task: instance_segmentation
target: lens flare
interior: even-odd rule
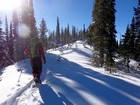
[[[0,11],[11,11],[12,10],[20,7],[22,3],[22,0],[0,0]]]
[[[20,37],[25,38],[29,37],[30,33],[29,27],[28,26],[24,24],[20,24],[17,28],[17,32]]]

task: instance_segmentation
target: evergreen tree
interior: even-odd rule
[[[20,23],[25,25],[29,30],[30,31],[29,34],[30,32],[29,38],[37,37],[38,35],[38,31],[36,25],[36,20],[34,15],[33,0],[24,0],[22,4],[22,5],[20,13]],[[29,39],[28,40],[29,42]]]
[[[116,11],[114,7],[115,7],[115,0],[109,0],[107,1],[105,0],[105,4],[109,5],[108,6],[106,13],[106,19],[105,17],[106,27],[104,41],[105,49],[105,53],[106,57],[105,60],[105,64],[110,67],[112,67],[116,64],[115,63],[113,58],[115,57],[115,53],[117,48],[116,35],[117,31],[116,33],[115,24],[115,13]]]
[[[38,31],[36,25],[36,20],[34,14],[33,1],[34,0],[29,0],[29,8],[28,6],[29,10],[28,13],[29,11],[29,16],[28,14],[29,18],[29,25],[31,33],[31,37],[37,37],[38,35]]]
[[[126,32],[124,36],[123,35],[124,39],[122,40],[121,47],[121,53],[124,58],[125,61],[124,62],[125,66],[127,67],[125,71],[125,72],[129,72],[129,62],[130,60],[129,59],[132,55],[132,49],[131,45],[133,41],[131,40],[133,39],[132,36],[132,32],[129,26],[127,26]]]
[[[122,56],[126,56],[124,57],[128,56],[129,52],[130,38],[131,38],[129,25],[128,24],[125,35],[121,36],[123,37],[122,43],[122,47],[121,52]]]
[[[87,31],[86,32],[85,23],[83,26],[83,29],[80,30],[80,34],[79,35],[81,36],[81,40],[85,41],[84,40],[86,39],[86,35]]]
[[[5,47],[7,62],[6,60],[6,65],[12,64],[13,62],[13,57],[11,60],[10,53],[10,46],[11,48],[10,43],[11,43],[10,40],[11,42],[9,35],[8,27],[8,23],[7,16],[5,16],[5,29],[6,41],[5,40],[6,46]]]
[[[135,47],[136,48],[135,59],[139,61],[140,61],[140,0],[138,0],[138,6],[134,8],[134,12],[135,22],[136,34],[135,32],[136,36]]]
[[[79,39],[82,40],[83,40],[83,32],[82,28],[79,32]]]
[[[8,54],[9,50],[9,36],[8,27],[8,23],[7,16],[5,16],[5,29],[6,41],[6,50],[7,54],[6,52],[7,57],[9,57],[9,52]]]
[[[121,53],[122,55],[125,59],[124,63],[125,61],[125,66],[128,68],[124,71],[129,72],[129,62],[130,60],[128,59],[135,57],[133,56],[135,51],[134,44],[135,37],[134,30],[134,17],[132,20],[132,24],[131,24],[129,28],[129,26],[127,27],[125,35],[123,36],[124,38],[122,42],[121,49]]]
[[[14,39],[13,38],[14,42],[14,50],[15,48],[14,53],[14,61],[18,61],[19,59],[19,42],[18,44],[19,40],[19,36],[17,32],[19,21],[17,10],[14,10],[12,14],[12,24],[11,22],[12,26],[12,32],[14,36],[13,35]],[[11,31],[11,30],[10,29],[10,31]]]
[[[6,47],[5,49],[6,43],[4,33],[5,32],[3,32],[1,27],[2,23],[1,18],[0,20],[0,58],[1,56],[0,61],[0,67],[3,67],[7,65],[7,61],[6,58],[7,60],[6,55]]]
[[[57,20],[56,31],[56,39],[57,43],[60,43],[61,38],[60,37],[60,27],[59,18],[57,16]]]
[[[40,25],[40,30],[39,28],[40,32],[40,38],[42,43],[45,48],[47,47],[47,43],[46,34],[47,30],[48,32],[45,20],[44,21],[43,17]]]
[[[13,42],[14,46],[13,44],[14,48],[13,46],[14,50],[14,61],[16,61],[16,62],[22,59],[23,59],[24,55],[23,56],[23,51],[25,47],[24,45],[23,47],[24,42],[23,44],[23,39],[19,37],[21,35],[18,35],[22,33],[19,33],[20,28],[19,27],[20,23],[21,25],[22,20],[23,19],[19,18],[18,11],[16,10],[14,10],[12,14],[12,26],[9,26],[12,28],[13,38],[14,44]]]
[[[11,22],[10,24],[10,30],[9,43],[9,56],[10,60],[13,60],[10,62],[14,63],[12,62],[14,59],[14,42],[13,31],[12,27],[13,29],[12,24]]]
[[[118,47],[118,52],[121,56],[123,53],[123,39],[121,37],[120,40]],[[125,35],[120,35],[123,36]]]
[[[16,34],[25,34],[27,36],[28,34],[28,37],[24,38],[26,37],[21,37],[21,36],[16,38],[17,41],[16,41],[15,45],[14,45],[17,51],[16,52],[15,50],[16,54],[15,53],[16,61],[19,60],[24,59],[24,57],[25,57],[23,53],[25,48],[26,48],[31,38],[39,36],[38,35],[38,31],[36,25],[36,21],[34,16],[33,1],[34,0],[23,0],[22,3],[21,10],[17,12],[19,12],[19,15],[16,11],[16,16],[18,20],[17,24],[14,26],[18,27],[18,30],[20,30],[19,33]],[[26,26],[26,30],[23,31],[24,28],[25,30],[24,26],[25,28]],[[14,29],[13,34],[15,34],[15,30]],[[16,21],[15,17],[14,18]],[[18,53],[18,56],[16,56],[17,55]]]
[[[132,58],[134,58],[135,52],[135,37],[136,39],[135,32],[135,20],[133,16],[132,21],[130,25],[130,33],[129,46],[129,56]]]
[[[67,39],[68,41],[67,34],[67,28],[65,26],[64,33],[64,44],[67,44],[68,43]]]
[[[66,30],[66,40],[67,42],[65,43],[69,44],[71,41],[70,34],[70,30],[69,25],[68,23]]]
[[[116,44],[115,36],[116,32],[115,27],[115,12],[116,12],[114,8],[115,4],[115,0],[95,0],[95,2],[93,12],[93,21],[95,21],[94,26],[94,35],[93,40],[95,47],[96,50],[99,51],[99,60],[100,64],[98,65],[103,66],[105,60],[106,65],[109,66],[113,66],[114,64],[114,60],[113,60]],[[104,55],[106,55],[105,59],[104,60]]]
[[[5,32],[7,44],[8,47],[8,43],[9,41],[8,42],[9,34],[8,29],[8,25],[7,14],[5,17]]]
[[[93,38],[94,34],[93,36],[94,32],[94,22],[91,24],[90,25],[88,28],[86,36],[87,42],[89,45],[93,45]]]
[[[83,26],[82,36],[82,40],[85,40],[86,29],[85,28],[85,23]]]
[[[95,21],[94,26],[95,26],[94,29],[94,37],[93,42],[95,46],[94,45],[95,49],[95,50],[99,51],[99,58],[100,66],[103,66],[104,60],[104,37],[106,24],[105,22],[106,16],[105,18],[106,14],[105,16],[106,9],[104,8],[106,7],[104,3],[106,1],[104,0],[95,0],[95,2],[93,12],[93,16],[92,14],[93,18],[93,21]]]
[[[22,2],[21,11],[19,11],[20,13],[19,12],[20,16],[19,14],[20,19],[20,23],[21,25],[24,24],[27,28],[28,26],[28,28],[30,31],[31,34],[30,25],[29,12],[29,4],[28,0],[23,0]],[[30,6],[30,8],[31,8],[31,7]],[[31,11],[31,10],[30,9],[30,11]]]
[[[62,26],[61,31],[61,41],[63,45],[65,43],[64,38],[65,34],[64,36],[64,31]]]
[[[12,24],[14,37],[15,41],[18,41],[19,37],[19,36],[17,32],[18,27],[19,23],[19,19],[17,10],[14,10],[12,14]]]
[[[72,42],[75,42],[77,39],[76,27],[74,26],[72,26]]]

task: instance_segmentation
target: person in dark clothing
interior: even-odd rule
[[[30,56],[30,60],[31,66],[33,71],[32,72],[33,77],[36,81],[36,78],[40,84],[41,82],[40,78],[42,71],[42,63],[46,64],[44,63],[46,63],[46,58],[44,52],[43,46],[42,45],[39,41],[37,37],[36,37],[32,39],[31,39],[29,44],[27,48],[25,49],[24,53],[25,55],[29,55]]]

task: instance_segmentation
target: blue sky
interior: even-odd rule
[[[55,30],[56,26],[56,20],[57,16],[59,17],[60,25],[60,27],[66,27],[68,24],[68,22],[70,26],[73,25],[79,28],[82,28],[84,23],[87,27],[91,22],[92,18],[91,15],[93,4],[93,0],[42,0],[42,2],[36,0],[34,4],[35,7],[38,7],[34,10],[36,11],[37,20],[39,23],[43,16],[46,21],[47,25],[47,27],[51,30]]]
[[[36,19],[37,19],[37,24],[40,24],[40,22],[42,18],[43,17],[46,21],[48,29],[53,30],[55,30],[56,26],[56,18],[58,15],[60,22],[60,26],[62,27],[66,27],[69,22],[70,26],[73,25],[79,28],[79,29],[83,28],[83,24],[85,24],[87,28],[88,27],[92,20],[92,12],[94,1],[95,0],[35,0],[34,2]],[[131,20],[134,13],[133,8],[134,7],[136,7],[138,3],[137,4],[138,0],[116,0],[116,4],[115,8],[117,12],[116,13],[116,29],[118,33],[117,35],[118,37],[116,38],[120,38],[120,34],[124,34],[126,29],[127,25],[131,23]]]
[[[94,3],[94,0],[34,0],[35,17],[36,17],[37,24],[38,28],[42,18],[46,19],[45,20],[47,25],[47,28],[51,31],[56,29],[56,20],[57,16],[59,17],[60,25],[60,27],[67,27],[67,26],[69,22],[70,27],[70,29],[72,25],[78,27],[79,30],[83,28],[83,25],[84,23],[87,28],[92,21],[92,11]],[[131,23],[131,20],[134,13],[133,8],[134,7],[136,7],[138,3],[137,4],[138,0],[116,0],[116,4],[115,8],[117,12],[116,13],[116,27],[118,39],[120,38],[120,34],[124,34],[126,29],[127,25]],[[3,18],[5,13],[0,11],[0,17]],[[8,14],[10,14],[9,11]],[[4,20],[3,23],[4,25]]]
[[[118,33],[118,38],[120,38],[120,35],[125,33],[127,25],[130,24],[131,24],[132,18],[134,15],[134,11],[133,7],[137,7],[138,3],[138,0],[116,0],[116,7],[115,7],[117,12],[116,13],[116,29]]]

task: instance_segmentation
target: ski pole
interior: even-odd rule
[[[20,82],[20,80],[22,72],[21,67],[20,70],[21,71],[18,79],[18,82]]]

